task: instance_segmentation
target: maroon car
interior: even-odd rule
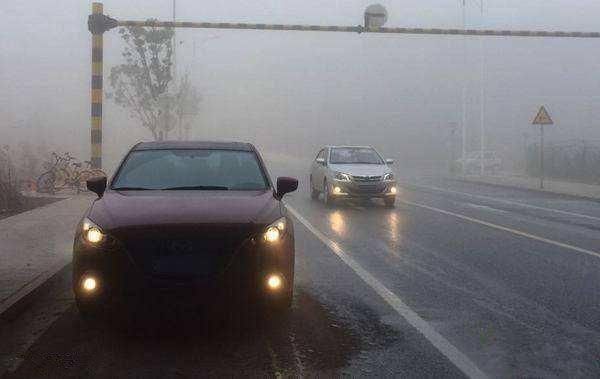
[[[281,200],[284,195],[297,189],[298,180],[280,176],[275,188],[254,145],[242,143],[201,142],[150,142],[137,144],[126,155],[108,186],[106,177],[90,179],[87,187],[99,196],[86,212],[76,231],[73,253],[73,287],[80,313],[91,316],[114,302],[124,301],[128,304],[143,299],[148,301],[166,294],[168,298],[181,298],[202,301],[246,299],[254,303],[263,303],[284,308],[290,305],[293,293],[294,269],[294,235],[292,223]]]

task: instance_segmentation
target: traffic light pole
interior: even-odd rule
[[[570,38],[600,38],[600,32],[528,31],[492,30],[470,29],[437,29],[373,27],[367,14],[365,18],[365,25],[351,26],[297,25],[275,24],[233,23],[185,22],[178,21],[166,22],[153,20],[141,21],[116,20],[104,14],[102,3],[93,2],[92,7],[92,13],[88,18],[88,28],[92,35],[92,68],[91,113],[91,160],[94,168],[102,168],[102,111],[103,89],[103,33],[119,26],[124,27],[136,26],[141,27],[194,28],[209,29],[267,30],[292,31],[339,32],[398,34],[438,35],[492,36],[507,37],[547,37]]]

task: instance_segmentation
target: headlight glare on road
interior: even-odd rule
[[[287,227],[287,222],[285,217],[282,217],[269,225],[266,229],[264,236],[265,241],[272,243],[278,242]]]
[[[388,181],[394,180],[394,174],[392,173],[388,173],[383,176],[383,180]]]
[[[349,175],[347,174],[338,172],[338,173],[335,174],[335,179],[341,181],[349,181],[351,180]]]
[[[92,244],[96,245],[100,243],[104,240],[105,236],[103,232],[101,231],[100,227],[95,224],[89,219],[84,219],[82,223],[82,230],[83,238],[88,242]]]

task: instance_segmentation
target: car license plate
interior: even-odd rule
[[[189,255],[167,256],[159,256],[154,258],[152,268],[154,273],[166,275],[204,275],[212,273],[215,269],[214,264],[209,257],[204,257],[200,254],[187,254]]]

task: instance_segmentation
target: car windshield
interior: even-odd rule
[[[333,164],[384,164],[378,153],[374,149],[370,148],[341,147],[343,148],[331,148],[330,163]]]
[[[183,150],[149,150],[133,151],[129,155],[119,171],[112,185],[112,189],[141,189],[164,190],[190,189],[201,190],[263,190],[268,188],[268,183],[254,152],[229,150],[193,149]]]

